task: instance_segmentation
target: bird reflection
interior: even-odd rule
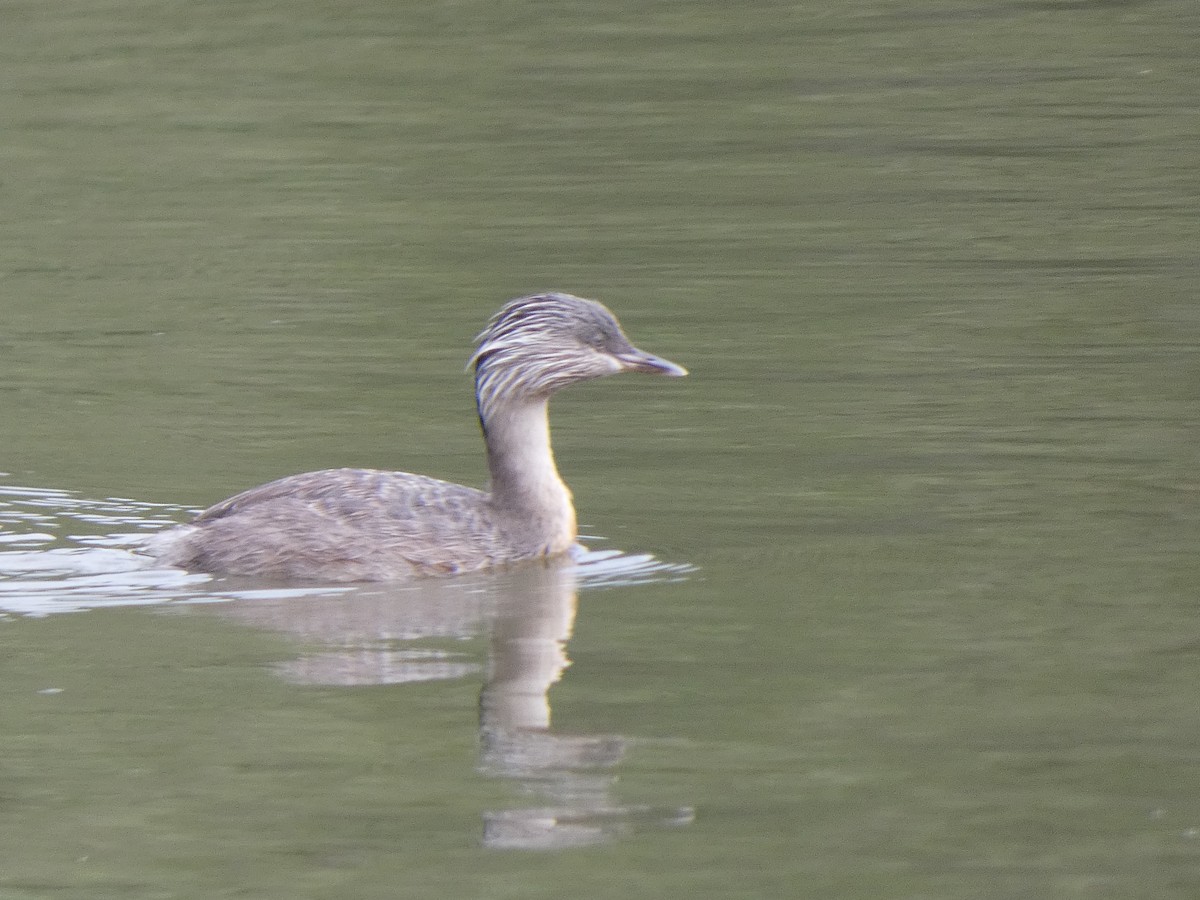
[[[575,565],[566,562],[531,566],[499,575],[337,589],[326,596],[256,591],[213,608],[244,623],[294,635],[316,645],[316,649],[282,665],[282,675],[295,683],[330,685],[394,684],[459,678],[483,671],[484,681],[480,699],[480,772],[517,784],[526,804],[482,812],[484,846],[509,849],[551,849],[602,843],[640,823],[684,824],[692,818],[690,809],[657,810],[624,804],[614,797],[615,769],[626,753],[627,739],[613,735],[561,734],[552,730],[549,691],[570,664],[567,651],[577,608],[578,578]],[[487,635],[487,661],[482,667],[469,656],[437,645],[437,639],[465,639]]]

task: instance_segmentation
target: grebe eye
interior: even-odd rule
[[[607,336],[602,328],[593,328],[585,332],[582,336],[583,343],[595,349],[600,350],[606,349],[607,343]]]

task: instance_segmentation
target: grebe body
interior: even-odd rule
[[[576,542],[576,519],[571,493],[559,475],[551,449],[547,404],[554,393],[570,384],[627,371],[674,376],[687,375],[682,367],[637,349],[628,341],[614,315],[599,303],[559,292],[521,297],[502,306],[479,336],[473,358],[477,406],[487,453],[490,481],[486,491],[409,473],[362,469],[331,469],[286,477],[238,494],[200,513],[192,522],[151,537],[146,548],[162,563],[210,573],[328,581],[381,581],[476,571],[564,554]]]

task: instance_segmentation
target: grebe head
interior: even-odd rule
[[[481,414],[486,416],[499,402],[546,398],[569,384],[627,371],[676,376],[687,375],[685,368],[635,348],[625,336],[616,318],[601,303],[562,293],[546,293],[513,299],[497,312],[477,339],[477,349],[470,362],[476,370],[476,389]]]

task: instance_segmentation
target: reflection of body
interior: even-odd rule
[[[200,571],[338,581],[391,580],[417,575],[460,573],[565,553],[576,541],[575,515],[570,493],[556,469],[550,445],[547,410],[549,396],[569,384],[626,371],[680,376],[685,369],[632,347],[612,314],[599,303],[564,294],[553,293],[520,298],[503,306],[480,336],[474,359],[477,403],[486,446],[491,480],[486,492],[421,476],[372,470],[338,469],[293,476],[241,493],[201,513],[193,523],[152,538],[149,548],[162,562]]]
[[[515,783],[537,804],[484,812],[484,842],[492,847],[534,849],[574,846],[605,841],[638,819],[677,824],[688,821],[688,810],[655,811],[620,803],[612,794],[615,777],[610,771],[625,755],[626,740],[616,735],[559,735],[552,730],[548,691],[569,665],[566,648],[576,616],[578,567],[564,560],[529,566],[498,575],[347,588],[327,596],[259,597],[204,608],[255,626],[271,628],[326,647],[283,665],[283,676],[300,683],[348,686],[453,679],[477,672],[480,667],[459,651],[443,650],[436,639],[448,638],[461,647],[462,640],[487,632],[489,650],[480,704],[480,770]]]

